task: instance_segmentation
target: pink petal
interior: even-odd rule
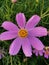
[[[48,59],[49,57],[49,56],[45,54],[44,57]]]
[[[18,31],[18,27],[16,25],[9,21],[5,21],[4,23],[3,21],[2,27],[7,30],[14,30]]]
[[[26,21],[25,16],[23,13],[18,13],[16,16],[16,20],[18,25],[20,28],[24,28],[25,26]]]
[[[36,50],[33,50],[33,53],[36,53]]]
[[[22,40],[22,48],[25,55],[25,56],[30,57],[32,55],[32,51],[30,43],[28,39],[29,38],[26,38]]]
[[[39,55],[42,56],[43,56],[43,52],[41,51],[39,51]]]
[[[38,56],[38,52],[36,52],[35,55]]]
[[[0,38],[0,40],[9,40],[17,37],[17,31],[9,31],[1,33]]]
[[[35,48],[33,51],[33,53],[37,56],[38,56],[38,52]]]
[[[26,29],[28,29],[28,30],[33,28],[34,27],[39,23],[40,19],[41,18],[37,15],[33,15],[28,21],[26,25]]]
[[[21,40],[22,39],[18,38],[17,39],[16,38],[10,46],[9,51],[10,56],[11,55],[16,55],[19,51],[21,47]]]
[[[44,46],[41,41],[37,38],[33,37],[30,37],[29,39],[31,44],[33,47],[34,48],[38,50],[43,50]]]
[[[35,36],[40,37],[48,35],[47,34],[47,29],[43,27],[37,27],[33,28],[33,29],[29,31],[30,35],[31,36]]]

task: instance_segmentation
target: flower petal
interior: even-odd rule
[[[38,51],[37,50],[33,50],[33,52],[37,57],[38,55]]]
[[[32,55],[32,51],[30,43],[28,39],[29,38],[26,38],[22,40],[22,48],[25,55],[25,56],[30,57]]]
[[[44,57],[48,59],[49,57],[48,55],[44,54]]]
[[[41,41],[37,38],[33,37],[30,37],[29,39],[31,44],[33,47],[34,48],[38,50],[43,50],[44,46]]]
[[[29,29],[27,30],[31,29],[37,25],[40,20],[40,17],[37,15],[33,15],[28,21],[26,25],[26,29]]]
[[[33,28],[33,29],[29,31],[30,36],[34,36],[39,37],[46,36],[47,34],[47,29],[43,27],[37,27]]]
[[[24,28],[25,26],[26,21],[25,16],[23,13],[18,13],[16,16],[16,20],[18,25],[20,28]]]
[[[19,51],[21,47],[21,39],[20,38],[16,38],[10,46],[9,50],[9,54],[12,55],[16,55]]]
[[[3,21],[2,27],[7,30],[16,30],[17,32],[18,28],[16,25],[9,21],[5,21],[4,23]]]
[[[36,52],[35,55],[38,56],[38,52]]]
[[[39,55],[42,56],[43,56],[43,52],[41,51],[39,51]]]
[[[0,38],[0,40],[9,40],[17,37],[17,31],[9,31],[1,33]]]

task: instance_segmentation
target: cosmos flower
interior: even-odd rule
[[[47,46],[46,48],[45,46],[44,57],[48,59],[49,57],[49,47]]]
[[[33,15],[28,21],[27,23],[26,20],[24,13],[23,15],[23,13],[19,13],[16,15],[16,19],[18,26],[16,26],[16,25],[9,21],[7,21],[3,22],[2,27],[6,30],[8,31],[1,33],[0,38],[0,40],[4,41],[2,40],[8,40],[15,39],[10,46],[9,50],[9,54],[12,55],[16,55],[19,51],[22,46],[23,53],[24,51],[25,56],[30,57],[31,57],[32,53],[32,48],[30,47],[32,47],[38,50],[42,50],[44,47],[43,43],[36,37],[40,37],[48,35],[47,34],[47,29],[43,27],[39,26],[41,27],[35,27],[39,22],[40,21],[40,17],[37,15]]]
[[[41,50],[38,50],[34,49],[33,52],[36,56],[41,55],[39,56],[43,56],[44,50],[45,49]]]
[[[0,58],[1,60],[4,56],[5,52],[3,49],[2,50],[0,46]]]
[[[11,0],[13,4],[14,3],[18,1],[17,0]]]

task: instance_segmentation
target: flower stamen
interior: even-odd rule
[[[49,55],[49,47],[45,47],[45,54]]]
[[[19,36],[23,38],[27,37],[28,33],[27,30],[23,29],[20,29],[18,33]]]

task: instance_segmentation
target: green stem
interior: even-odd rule
[[[8,1],[9,0],[6,0],[6,6],[8,2]]]
[[[14,2],[11,6],[11,12],[14,6]]]
[[[41,2],[43,2],[42,5],[41,12],[41,16],[42,16],[44,5],[44,0]]]
[[[10,56],[10,61],[11,65],[12,65],[12,56]]]
[[[49,14],[47,14],[43,16],[40,17],[43,18],[47,16],[49,16]]]
[[[45,59],[43,57],[43,59],[46,64],[47,65],[49,65]]]
[[[49,9],[43,14],[44,15],[49,12]]]

